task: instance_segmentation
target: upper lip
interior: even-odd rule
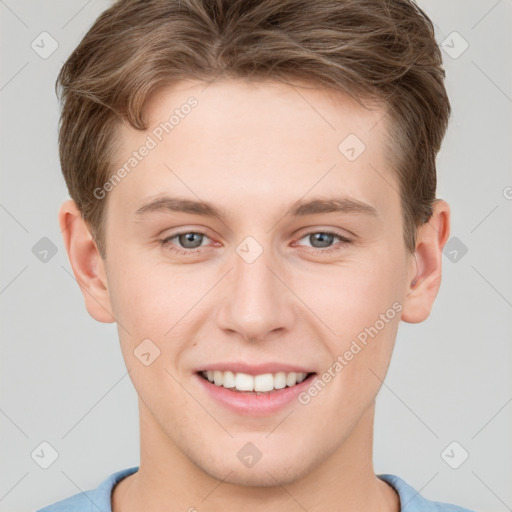
[[[269,373],[276,373],[281,371],[287,373],[293,372],[300,373],[313,373],[311,369],[308,369],[302,366],[286,363],[272,362],[256,364],[249,364],[242,362],[220,362],[216,363],[206,364],[196,369],[196,373],[203,371],[230,371],[234,373],[243,373],[251,375],[259,375]]]

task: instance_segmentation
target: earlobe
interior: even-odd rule
[[[416,269],[409,281],[409,285],[403,305],[402,320],[411,323],[419,323],[428,318],[441,283],[442,255],[442,250],[448,238],[450,229],[450,210],[447,202],[437,199],[433,206],[434,211],[429,221],[418,229],[416,247],[411,267]]]
[[[73,200],[67,200],[60,207],[58,216],[64,244],[73,272],[83,294],[86,308],[90,315],[99,322],[110,323],[116,321],[112,312],[104,264],[91,233],[76,204]]]

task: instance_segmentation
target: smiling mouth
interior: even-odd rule
[[[268,373],[257,375],[252,375],[240,372],[224,371],[201,371],[197,373],[200,377],[219,387],[223,387],[231,391],[236,392],[255,395],[270,394],[285,388],[295,386],[314,376],[314,372],[307,373],[285,372]]]

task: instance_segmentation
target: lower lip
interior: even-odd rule
[[[238,414],[249,416],[258,416],[269,415],[277,412],[284,408],[295,400],[299,394],[311,385],[317,374],[312,374],[299,384],[259,395],[233,391],[222,386],[217,386],[199,375],[195,374],[201,385],[214,399],[230,410]]]

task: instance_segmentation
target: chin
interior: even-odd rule
[[[274,451],[271,456],[265,457],[264,453],[252,467],[246,467],[237,457],[235,452],[232,457],[226,457],[226,453],[208,461],[198,460],[193,461],[197,467],[214,479],[230,484],[247,487],[270,487],[290,484],[309,474],[316,465],[314,459],[310,458],[306,460],[303,453],[300,449],[296,455],[291,457],[289,452],[285,455]]]

